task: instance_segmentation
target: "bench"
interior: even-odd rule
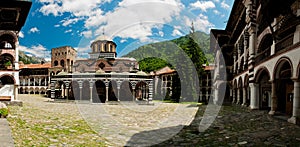
[[[11,96],[0,96],[0,101],[11,101]]]

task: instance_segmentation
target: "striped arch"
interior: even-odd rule
[[[2,78],[5,78],[4,80],[13,80],[13,83],[10,84],[16,84],[16,81],[15,79],[14,76],[10,75],[10,74],[4,74],[0,76],[0,80],[2,80]],[[7,77],[12,79],[8,79],[4,77]],[[3,83],[1,83],[2,85]],[[1,82],[3,82],[1,81]],[[5,84],[5,83],[4,84]]]
[[[264,72],[266,72],[269,77],[271,78],[271,75],[269,71],[266,67],[262,67],[258,69],[255,75],[255,80],[254,80],[257,84],[259,81],[259,79]]]
[[[286,62],[290,65],[291,69],[291,73],[293,73],[293,65],[291,61],[288,57],[284,57],[280,58],[277,62],[274,67],[273,74],[273,79],[278,79],[280,75],[281,74],[277,71],[281,71],[280,70]]]
[[[233,84],[233,89],[237,89],[237,81],[238,80],[234,79]]]

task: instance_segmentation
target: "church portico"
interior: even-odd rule
[[[82,101],[89,101],[92,103],[104,103],[110,101],[132,101],[139,100],[152,101],[152,89],[153,80],[151,77],[131,74],[132,75],[124,75],[118,74],[118,78],[114,78],[114,75],[108,74],[97,75],[93,74],[85,74],[85,76],[80,75],[76,75],[58,75],[54,78],[51,79],[51,98],[55,98],[58,97],[72,99]],[[62,82],[61,79],[65,79]]]

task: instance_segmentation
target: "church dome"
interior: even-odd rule
[[[117,54],[116,51],[116,46],[117,46],[110,37],[106,36],[104,34],[96,38],[94,42],[92,43],[90,47],[91,47],[92,51],[90,54],[89,52],[91,60],[92,59],[107,58],[115,58]]]
[[[95,40],[96,41],[114,41],[111,39],[112,38],[105,35],[100,35],[102,36],[98,36]]]

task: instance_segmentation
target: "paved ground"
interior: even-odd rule
[[[184,127],[180,133],[168,140],[162,143],[157,144],[156,146],[300,146],[300,127],[289,123],[285,119],[289,118],[286,116],[276,116],[272,117],[268,115],[268,111],[264,111],[258,110],[252,111],[247,108],[245,108],[238,106],[223,106],[219,114],[219,115],[210,128],[203,132],[198,132],[197,129],[202,118],[202,113],[200,116],[198,113],[191,125]]]
[[[11,134],[11,130],[7,121],[6,118],[0,118],[0,146],[3,147],[13,147],[14,145],[14,140],[12,138]]]
[[[236,106],[223,106],[210,127],[202,132],[199,132],[199,125],[203,119],[203,114],[207,107],[205,106],[198,106],[194,104],[179,104],[161,103],[155,102],[154,105],[144,105],[133,103],[88,104],[82,103],[76,105],[74,102],[55,102],[49,103],[47,99],[41,97],[23,96],[25,108],[21,108],[18,111],[22,112],[33,107],[37,116],[41,120],[45,113],[60,112],[66,117],[62,119],[46,117],[44,121],[50,118],[52,123],[59,120],[59,124],[64,124],[64,121],[69,121],[67,124],[76,118],[81,117],[87,122],[88,126],[96,132],[100,137],[95,141],[105,142],[106,146],[147,146],[151,145],[158,146],[300,146],[300,126],[287,123],[284,116],[275,116],[282,118],[280,119],[269,116],[267,111],[252,111],[247,108]],[[81,143],[88,142],[89,134],[78,136],[72,134],[72,138],[77,139]],[[33,122],[37,121],[34,116],[28,117],[21,113],[14,116],[26,120],[28,122]],[[39,138],[39,135],[47,136],[43,130],[48,130],[51,126],[48,124],[38,129],[40,134],[35,134],[35,138]],[[59,143],[60,138],[56,138],[54,144],[61,146],[65,145]],[[217,111],[219,107],[213,107],[212,111]],[[72,146],[79,146],[74,141]],[[83,146],[91,146],[88,143]],[[38,115],[39,111],[44,114]],[[214,117],[207,117],[212,120]],[[34,144],[38,146],[43,144]],[[71,115],[66,116],[69,112]],[[23,128],[27,129],[28,125]]]

